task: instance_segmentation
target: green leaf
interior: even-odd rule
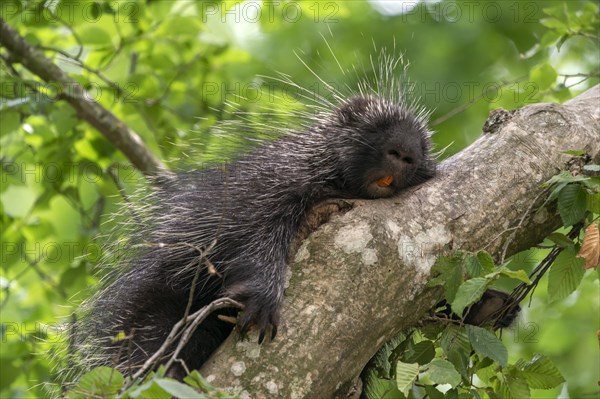
[[[519,270],[513,271],[507,268],[503,268],[500,270],[500,274],[509,278],[516,279],[523,282],[527,284],[531,284],[531,282],[527,273],[523,270]]]
[[[445,298],[448,303],[450,303],[454,300],[456,293],[464,278],[463,275],[463,265],[462,254],[458,253],[451,257],[447,256],[442,256],[437,259],[432,269],[434,272],[438,272],[440,275],[429,281],[428,286],[430,287],[438,285],[443,285],[445,288]]]
[[[544,48],[548,48],[552,46],[560,39],[561,35],[560,33],[553,31],[548,31],[543,35],[541,40],[540,41],[540,46]]]
[[[506,375],[503,374],[503,380],[500,384],[500,388],[499,390],[500,396],[504,399],[529,399],[531,396],[529,387],[526,380],[520,376]]]
[[[467,325],[466,328],[471,345],[475,351],[475,352],[484,357],[488,357],[498,363],[503,368],[507,367],[508,361],[508,353],[506,348],[504,345],[493,332],[483,328],[470,325]]]
[[[431,340],[436,341],[441,332],[445,329],[442,323],[426,323],[420,328],[420,332],[424,335],[423,336]]]
[[[452,350],[459,350],[468,353],[472,350],[469,341],[469,339],[464,328],[453,325],[448,325],[443,333],[440,341],[440,345],[443,349],[446,354]]]
[[[446,360],[440,359],[434,359],[429,363],[428,367],[427,372],[429,376],[434,383],[441,384],[450,384],[453,388],[457,386],[461,381],[461,377],[455,368],[453,364]]]
[[[407,396],[415,381],[418,376],[419,372],[419,365],[415,363],[410,364],[401,362],[399,361],[396,366],[396,381],[398,389],[406,396]]]
[[[543,64],[533,67],[530,73],[530,80],[536,84],[537,84],[539,90],[542,91],[550,88],[555,85],[557,78],[557,73],[551,65],[547,63],[543,63]]]
[[[562,375],[550,359],[541,355],[535,355],[533,359],[520,368],[528,383],[532,389],[550,389],[559,385],[565,381]]]
[[[479,261],[477,257],[477,256],[470,255],[465,258],[465,266],[466,270],[470,277],[479,277],[485,274],[486,274],[483,269],[483,267]]]
[[[153,381],[164,390],[175,397],[179,398],[200,399],[206,399],[206,396],[196,391],[191,387],[173,379],[165,378],[158,378]]]
[[[167,392],[154,382],[156,380],[150,380],[137,387],[130,388],[127,392],[127,397],[144,399],[148,398],[157,399],[171,399],[172,395]]]
[[[364,390],[367,399],[406,399],[406,396],[401,393],[396,386],[396,382],[392,380],[379,378],[373,370],[367,377],[367,381]]]
[[[112,46],[112,38],[110,34],[105,30],[94,24],[89,24],[84,27],[81,31],[79,35],[82,42],[87,45]]]
[[[197,388],[203,391],[209,391],[214,389],[213,387],[197,370],[193,370],[189,375],[184,378],[184,382],[189,385],[193,387]]]
[[[464,327],[458,327],[454,325],[449,325],[445,330],[440,340],[440,345],[443,349],[447,359],[449,361],[454,365],[455,369],[459,371],[463,377],[468,378],[467,370],[469,355],[471,351],[471,346]]]
[[[458,390],[455,388],[447,391],[444,396],[444,399],[459,399]]]
[[[477,257],[483,268],[487,273],[492,272],[495,268],[496,266],[494,261],[491,255],[486,251],[481,251],[477,252]]]
[[[485,251],[480,251],[474,256],[467,256],[465,260],[465,265],[467,271],[471,277],[480,277],[487,274],[492,272],[495,268],[495,264],[491,256]]]
[[[584,165],[583,168],[584,170],[592,172],[600,172],[600,165],[592,164],[588,164],[590,165]]]
[[[550,269],[548,280],[548,294],[550,302],[562,299],[571,294],[578,286],[584,274],[584,270],[583,266],[586,261],[582,258],[577,258],[575,252],[571,250],[563,250],[556,258]]]
[[[566,34],[568,31],[568,27],[562,22],[557,19],[553,18],[544,18],[540,20],[540,23],[544,26],[553,30],[562,35],[562,34]]]
[[[553,232],[547,238],[553,242],[560,247],[565,248],[569,247],[573,247],[574,245],[573,241],[570,239],[565,235],[561,233]]]
[[[591,195],[596,195],[600,194],[600,176],[593,176],[588,179],[583,181],[582,183],[584,184],[586,188],[588,193],[588,197]]]
[[[10,185],[0,196],[0,201],[3,205],[5,213],[10,216],[16,218],[25,216],[28,213],[35,202],[36,194],[30,186],[22,186]]]
[[[122,374],[118,371],[109,367],[102,366],[93,369],[82,377],[74,388],[68,393],[67,397],[70,399],[83,399],[91,397],[114,397],[122,387],[124,379]]]
[[[444,394],[438,390],[433,386],[429,385],[424,386],[427,396],[428,399],[442,399],[444,398]]]
[[[14,359],[13,358],[5,357],[4,356],[0,359],[2,363],[2,367],[0,367],[0,384],[0,390],[7,389],[21,374],[21,368],[13,365],[12,363]]]
[[[564,226],[570,226],[582,220],[585,215],[587,199],[585,191],[581,185],[577,184],[571,184],[562,189],[558,197],[558,209]]]
[[[486,358],[481,361],[489,360],[488,361],[492,364],[488,366],[480,368],[476,371],[477,376],[484,382],[487,384],[491,384],[491,380],[496,374],[497,365],[490,360],[492,359]]]
[[[558,174],[553,176],[549,180],[542,184],[542,186],[547,186],[552,184],[561,183],[570,183],[584,181],[590,179],[584,175],[580,175],[574,176],[569,173],[570,172],[563,171]]]
[[[12,112],[4,111],[0,113],[0,131],[2,136],[6,136],[11,133],[17,130],[21,124],[20,118],[18,112]]]
[[[409,363],[417,363],[421,365],[427,364],[434,358],[435,354],[435,349],[432,341],[426,340],[414,344],[410,344],[402,358],[402,361]]]
[[[570,88],[561,83],[560,83],[554,87],[552,92],[552,96],[560,103],[566,102],[567,101],[573,97],[573,95],[570,90]]]
[[[487,288],[490,282],[487,278],[478,277],[466,281],[459,287],[454,300],[451,304],[452,311],[460,316],[462,315],[465,308],[471,305],[479,300]]]
[[[600,193],[596,193],[591,195],[587,194],[587,209],[591,212],[596,214],[600,214]]]
[[[587,154],[587,152],[583,150],[567,150],[565,151],[561,151],[562,154],[570,155],[575,156],[583,156]]]

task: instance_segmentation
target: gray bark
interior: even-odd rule
[[[275,340],[259,346],[255,335],[242,342],[234,332],[201,371],[215,386],[226,387],[246,398],[330,398],[346,391],[366,363],[381,345],[400,331],[416,324],[440,298],[438,291],[426,288],[432,266],[439,255],[461,249],[474,251],[484,249],[499,258],[507,244],[507,257],[540,241],[561,223],[553,206],[540,207],[545,198],[541,184],[559,171],[570,157],[560,152],[571,149],[584,149],[594,156],[600,151],[600,85],[565,104],[534,104],[519,109],[507,120],[493,126],[494,133],[484,134],[469,147],[441,163],[438,177],[395,198],[370,201],[353,201],[353,209],[332,219],[310,235],[301,245],[291,266],[292,276],[286,294],[280,329]]]

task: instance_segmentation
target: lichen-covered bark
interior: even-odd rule
[[[426,289],[431,267],[439,254],[461,249],[472,250],[485,249],[499,258],[508,237],[516,233],[508,246],[507,256],[538,242],[561,223],[552,206],[540,208],[544,199],[541,184],[557,172],[569,157],[560,152],[571,149],[584,149],[594,156],[600,151],[600,85],[564,105],[536,104],[522,108],[463,151],[442,163],[438,177],[395,198],[375,201],[355,201],[353,210],[334,218],[311,235],[300,247],[292,264],[292,276],[287,290],[279,333],[275,340],[259,346],[254,335],[250,341],[240,342],[234,333],[201,371],[217,386],[228,387],[245,398],[329,398],[355,378],[363,366],[381,345],[399,331],[414,324],[439,300],[437,292]]]

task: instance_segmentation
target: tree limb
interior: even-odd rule
[[[292,277],[287,291],[278,336],[274,341],[259,346],[255,335],[248,341],[240,342],[236,333],[231,336],[200,372],[214,384],[253,398],[331,398],[344,393],[379,346],[407,327],[415,325],[439,299],[439,292],[425,288],[437,256],[461,249],[474,251],[484,248],[498,259],[505,253],[510,256],[537,243],[562,224],[553,204],[544,204],[541,184],[558,172],[570,157],[560,152],[572,149],[584,149],[594,156],[600,151],[600,85],[592,89],[565,104],[535,104],[524,107],[488,126],[487,132],[468,148],[443,162],[438,177],[395,198],[373,201],[353,201],[353,210],[334,218],[311,235],[301,246],[292,265]]]
[[[166,171],[166,168],[159,159],[154,156],[136,133],[109,111],[96,102],[90,94],[77,82],[66,74],[39,50],[30,44],[13,29],[0,17],[0,43],[9,51],[11,61],[20,63],[32,73],[38,76],[46,82],[60,88],[60,97],[69,103],[76,111],[79,117],[92,125],[128,158],[135,167],[147,176]]]

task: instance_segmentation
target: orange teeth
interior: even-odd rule
[[[393,182],[394,180],[393,176],[386,176],[376,181],[377,185],[381,187],[386,187],[390,186]]]

